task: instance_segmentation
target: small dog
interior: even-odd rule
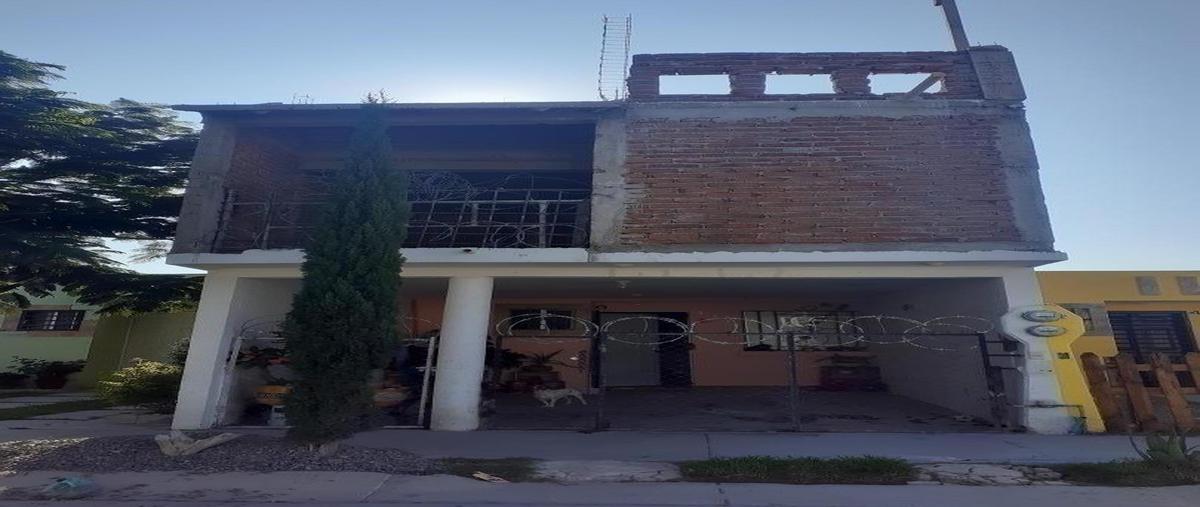
[[[587,403],[581,392],[575,389],[568,388],[558,389],[535,388],[533,395],[545,408],[554,408],[559,400],[565,400],[570,404],[572,398],[578,400],[581,404],[586,405]]]

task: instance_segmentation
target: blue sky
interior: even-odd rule
[[[356,102],[366,91],[381,88],[400,101],[594,100],[601,14],[633,14],[633,52],[942,50],[950,48],[949,37],[932,0],[548,1],[206,1],[202,2],[6,0],[0,20],[0,48],[26,58],[67,65],[67,79],[58,86],[88,100],[107,101],[120,97],[163,103],[230,103],[289,102],[299,93],[319,102]],[[1200,141],[1198,87],[1200,83],[1200,2],[1180,0],[959,0],[969,37],[974,44],[1003,44],[1014,51],[1029,97],[1027,106],[1058,246],[1073,258],[1055,269],[1200,269],[1197,201],[1200,173],[1193,150]],[[161,265],[142,265],[141,270],[160,271]]]

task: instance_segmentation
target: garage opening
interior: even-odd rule
[[[992,323],[1004,310],[1002,292],[997,300],[985,295],[998,288],[988,280],[775,280],[767,281],[693,280],[652,283],[640,280],[639,295],[671,296],[673,287],[696,294],[724,294],[720,299],[687,297],[623,300],[598,297],[575,301],[558,299],[553,307],[533,308],[500,305],[489,387],[487,429],[533,429],[705,431],[831,431],[868,432],[990,431],[1013,427],[1020,402],[1005,395],[1017,387],[1016,343],[1002,338]],[[612,281],[573,281],[575,288],[599,287]],[[976,306],[954,308],[955,300]]]

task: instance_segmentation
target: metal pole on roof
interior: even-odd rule
[[[956,4],[956,0],[934,0],[934,5],[941,7],[954,43],[956,50],[961,51],[969,49],[970,45],[967,38],[962,20]]]

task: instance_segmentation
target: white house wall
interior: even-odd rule
[[[964,414],[986,419],[991,418],[982,358],[974,336],[919,339],[915,345],[870,345],[871,352],[876,353],[884,380],[891,392],[951,409]],[[946,316],[961,316],[982,317],[994,320],[1007,310],[1003,283],[999,277],[982,279],[938,280],[876,298],[861,311],[865,314],[897,316],[920,321]],[[946,328],[940,332],[957,332]]]
[[[207,428],[222,422],[233,377],[232,364],[227,361],[233,339],[245,323],[251,319],[282,315],[290,309],[292,295],[299,286],[299,279],[286,280],[239,277],[237,272],[215,271],[207,274],[190,341],[189,352],[173,424],[178,429]]]

